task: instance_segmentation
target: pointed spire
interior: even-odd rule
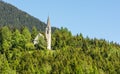
[[[45,32],[46,36],[47,44],[47,49],[51,50],[51,29],[49,15],[47,21],[46,34]]]
[[[50,22],[49,15],[47,21],[47,26],[50,26]]]

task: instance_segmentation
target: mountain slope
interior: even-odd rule
[[[37,31],[29,32],[27,28],[24,28],[21,33],[21,31],[17,29],[15,30],[9,29],[7,26],[11,27],[15,27],[19,28],[23,26],[27,26],[30,30],[33,26],[35,26],[42,31],[44,31],[46,24],[33,17],[26,13],[9,4],[0,1],[0,26],[8,25],[6,26],[1,28],[0,29],[0,74],[120,74],[120,45],[116,43],[110,42],[105,41],[107,40],[101,39],[96,39],[98,38],[91,39],[88,37],[84,38],[82,34],[78,34],[75,36],[72,35],[70,31],[66,28],[62,28],[53,32],[52,35],[52,50],[50,50],[50,51],[46,49],[46,42],[42,37],[39,41],[38,45],[34,46],[33,42],[32,42],[37,33]]]
[[[5,26],[6,25],[12,28],[15,27],[16,28],[20,28],[24,26],[26,26],[31,30],[34,25],[38,30],[43,31],[45,30],[46,24],[45,23],[30,15],[25,12],[24,12],[20,10],[14,6],[13,6],[10,4],[6,3],[2,1],[0,1],[0,26]],[[52,31],[53,31],[57,28],[54,27],[52,27]]]
[[[32,36],[36,33],[29,33],[27,27],[21,34],[19,30],[16,30],[12,32],[11,31],[8,27],[5,26],[0,29],[0,74],[120,74],[120,45],[112,42],[108,42],[102,39],[90,39],[89,37],[85,38],[84,38],[82,34],[78,34],[77,36],[72,36],[70,30],[69,32],[66,28],[62,28],[53,32],[52,37],[52,50],[47,50],[46,48],[46,44],[45,40],[41,37],[40,41],[39,41],[38,45],[34,46],[32,42],[31,44],[32,38],[29,36]]]

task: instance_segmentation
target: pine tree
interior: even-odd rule
[[[4,52],[10,49],[12,45],[11,44],[12,40],[11,42],[12,38],[11,40],[12,37],[12,34],[10,30],[7,26],[6,26],[2,28],[1,31],[1,35],[2,43],[2,47]]]
[[[32,42],[36,36],[37,36],[38,32],[35,26],[32,28],[31,38],[32,36]]]

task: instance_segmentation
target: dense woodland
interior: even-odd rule
[[[39,40],[39,44],[35,45],[34,46],[33,41],[36,35],[40,32],[44,35],[44,31],[46,26],[46,24],[42,22],[35,18],[11,5],[0,0],[0,74],[120,74],[120,45],[116,43],[112,42],[109,42],[103,39],[96,39],[98,38],[90,39],[89,37],[85,37],[81,34],[74,36],[72,34],[67,28],[64,28],[58,29],[54,27],[52,29],[52,50],[47,50],[46,47],[46,39],[41,37]]]
[[[85,38],[80,34],[73,36],[70,31],[69,32],[67,28],[62,28],[52,33],[52,50],[47,50],[46,47],[46,39],[41,37],[38,45],[34,46],[32,41],[38,33],[37,29],[34,26],[31,33],[26,26],[20,30],[17,29],[11,30],[9,27],[5,26],[1,28],[0,29],[0,74],[119,74],[120,72],[120,45],[116,43],[110,42],[108,42],[103,39],[99,39],[99,40],[95,38],[93,39],[91,39],[87,37]]]
[[[10,4],[2,1],[0,0],[0,24],[1,28],[3,26],[9,26],[11,28],[18,28],[19,29],[25,26],[27,26],[30,31],[31,31],[33,26],[34,26],[38,29],[37,30],[44,32],[45,30],[46,24],[38,19],[21,10]],[[55,27],[52,27],[52,31],[53,31],[58,28]]]

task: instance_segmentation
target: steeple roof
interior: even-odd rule
[[[50,26],[50,20],[49,15],[47,21],[47,26]]]

